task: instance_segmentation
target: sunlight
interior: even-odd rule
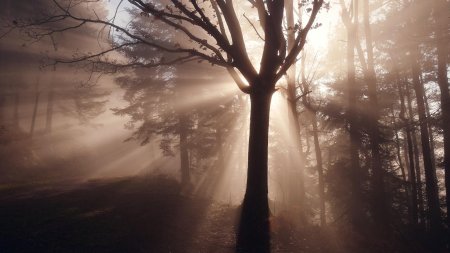
[[[218,103],[222,103],[229,100],[236,94],[242,94],[235,83],[230,82],[230,80],[225,80],[218,82],[214,80],[206,79],[201,79],[197,81],[197,87],[192,88],[192,84],[186,83],[180,83],[181,90],[183,85],[185,85],[189,88],[185,91],[181,91],[176,100],[175,99],[173,105],[176,110],[184,110],[188,108],[202,107],[202,106],[206,107],[212,105],[217,105]]]
[[[279,91],[273,95],[271,111],[269,143],[269,198],[273,201],[272,210],[275,213],[284,212],[288,211],[293,212],[299,207],[298,182],[301,172],[300,168],[304,162],[296,149],[296,140],[292,133],[294,128],[293,121],[293,116],[288,106],[287,100]],[[308,179],[304,178],[305,182]]]
[[[0,244],[3,252],[46,252],[57,249],[62,252],[93,252],[99,248],[107,252],[331,252],[443,252],[449,248],[450,210],[450,101],[448,94],[448,17],[449,1],[316,0],[256,1],[240,0],[202,1],[190,0],[55,0],[21,1],[6,0],[0,3],[0,100],[0,215]]]
[[[234,131],[233,135],[229,136],[221,145],[220,155],[218,159],[212,167],[198,179],[194,192],[199,195],[209,197],[216,201],[232,205],[239,205],[242,201],[244,195],[246,179],[247,169],[248,131]],[[246,106],[231,123],[230,129],[248,129],[249,121],[249,106]],[[248,99],[246,99],[245,104],[248,105]],[[224,125],[230,122],[223,122]]]

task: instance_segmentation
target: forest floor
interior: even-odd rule
[[[143,178],[132,177],[111,179],[93,180],[83,183],[72,181],[53,183],[18,185],[0,185],[0,252],[6,253],[27,252],[106,252],[195,253],[234,253],[236,223],[239,211],[237,207],[213,203],[207,200],[181,194],[179,184],[175,181],[163,177]],[[301,252],[369,252],[368,248],[349,248],[341,238],[334,233],[330,233],[313,226],[301,231],[285,228],[278,218],[277,230],[272,231],[272,253]]]

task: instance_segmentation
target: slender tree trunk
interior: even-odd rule
[[[220,126],[216,128],[216,136],[217,144],[216,142],[217,147],[218,161],[219,166],[223,166],[224,156],[224,149],[223,136],[223,132],[221,127]]]
[[[47,104],[46,119],[46,123],[45,130],[47,134],[51,133],[52,131],[53,114],[54,100],[54,74],[52,71],[52,79],[49,86],[48,97]]]
[[[419,116],[419,122],[421,137],[423,161],[425,174],[426,191],[428,210],[428,217],[430,224],[430,229],[431,237],[438,241],[442,230],[441,215],[438,192],[436,172],[432,166],[431,152],[429,134],[427,126],[427,121],[424,103],[424,88],[420,81],[420,67],[417,61],[417,49],[413,49],[410,54],[411,58],[413,81],[414,89],[415,91]]]
[[[306,143],[305,152],[304,151],[305,163],[306,161],[310,155],[311,147],[310,138],[310,134],[308,130],[308,128],[305,128],[304,134]]]
[[[435,144],[433,134],[431,118],[431,115],[427,96],[425,91],[424,93],[424,101],[427,120],[427,126],[429,134],[430,145],[431,153],[432,166],[433,170],[436,170],[436,165],[435,148]],[[423,87],[423,82],[421,79],[421,83]]]
[[[20,94],[18,89],[16,86],[15,90],[14,99],[14,104],[13,119],[13,123],[14,127],[19,128],[20,124],[19,114],[20,98]]]
[[[383,226],[389,223],[389,214],[385,195],[384,178],[384,173],[382,165],[382,159],[380,153],[380,145],[381,141],[379,127],[379,114],[377,92],[377,83],[374,64],[372,35],[370,23],[370,15],[369,2],[368,0],[364,0],[364,28],[366,40],[367,60],[367,72],[365,75],[368,87],[369,109],[369,132],[371,151],[371,164],[373,177],[372,182],[374,201],[373,205],[374,217],[376,224]]]
[[[402,83],[397,69],[395,70],[397,77],[397,87],[400,99],[401,107],[400,118],[405,126],[405,132],[407,144],[406,146],[407,150],[405,148],[405,154],[407,154],[407,158],[405,159],[407,163],[408,167],[408,179],[411,190],[410,200],[411,204],[411,222],[414,227],[416,227],[418,222],[417,195],[417,191],[416,176],[415,167],[413,146],[411,134],[411,121],[407,120],[405,115],[406,111],[406,107],[405,102],[404,95],[401,83]]]
[[[450,210],[450,97],[447,65],[449,60],[448,57],[448,51],[447,47],[449,42],[448,37],[445,38],[446,33],[448,36],[448,12],[444,11],[448,9],[448,3],[444,0],[434,0],[434,11],[433,11],[435,22],[435,36],[437,51],[438,68],[437,73],[438,80],[441,96],[442,125],[444,142],[444,165],[445,175],[446,197],[447,214],[446,221],[448,227],[450,228],[450,216],[449,212]]]
[[[405,189],[406,197],[409,201],[410,198],[409,196],[410,194],[410,190],[408,186],[407,185],[407,180],[405,168],[403,164],[403,162],[401,152],[401,147],[400,140],[397,127],[395,123],[395,116],[393,108],[392,109],[392,123],[394,127],[395,145],[399,166],[401,173],[402,178],[405,183]],[[410,207],[412,206],[410,205],[409,205]]]
[[[0,93],[0,133],[1,135],[5,127],[5,117],[4,113],[5,97],[4,95]]]
[[[350,166],[351,174],[350,172],[351,189],[350,212],[352,224],[357,228],[362,228],[364,221],[362,208],[361,181],[361,172],[358,149],[360,141],[357,124],[357,116],[356,105],[358,90],[359,90],[356,82],[355,71],[355,44],[357,39],[356,22],[354,23],[350,22],[347,27],[347,95],[348,102],[347,115],[348,125],[350,140]],[[355,10],[357,10],[357,6],[354,6]]]
[[[419,224],[421,229],[424,230],[427,223],[425,209],[424,191],[423,187],[422,172],[420,164],[420,153],[418,139],[415,129],[412,133],[412,137],[414,153],[414,160],[416,171],[416,181],[418,192],[418,204],[419,210],[420,224]]]
[[[180,115],[179,118],[179,130],[180,152],[180,158],[181,178],[181,182],[183,186],[189,186],[190,182],[190,165],[189,161],[188,142],[187,137],[188,139],[187,119],[185,115]]]
[[[267,92],[261,91],[250,94],[251,102],[250,126],[248,160],[248,168],[246,192],[242,206],[241,220],[238,233],[237,242],[237,251],[248,253],[264,253],[270,251],[269,216],[268,193],[268,136],[270,107],[272,92]]]
[[[405,163],[405,165],[408,171],[408,183],[410,184],[410,180],[409,178],[411,177],[410,172],[410,165],[409,156],[408,145],[407,138],[405,138],[407,135],[406,131],[404,131],[403,146],[403,159]],[[405,127],[404,125],[403,127]],[[410,187],[412,186],[408,186]]]
[[[412,139],[412,143],[414,154],[414,165],[416,172],[417,197],[418,201],[419,213],[420,221],[419,225],[422,230],[425,228],[425,223],[426,219],[425,215],[424,200],[422,184],[422,176],[420,168],[420,154],[419,149],[416,132],[414,125],[414,116],[415,114],[412,107],[412,102],[409,85],[405,81],[405,86],[406,90],[405,91],[407,99],[408,105],[408,110],[409,118],[408,125],[410,129]]]
[[[323,168],[322,153],[320,147],[318,135],[318,130],[317,113],[313,111],[312,116],[312,122],[314,142],[316,159],[317,163],[316,165],[318,173],[318,186],[320,202],[320,220],[321,226],[325,226],[326,224],[326,217],[325,194],[325,186],[324,181]]]
[[[33,111],[31,124],[30,131],[30,137],[32,138],[34,134],[35,128],[35,124],[37,116],[38,107],[40,94],[39,87],[39,81],[37,81],[35,87],[35,98]]]
[[[294,63],[288,70],[287,81],[287,90],[290,126],[290,131],[294,139],[294,146],[295,152],[290,155],[291,166],[295,166],[298,177],[296,176],[291,177],[293,187],[289,187],[289,189],[296,189],[296,192],[290,192],[289,196],[298,196],[298,199],[290,197],[294,204],[297,200],[300,207],[299,214],[301,223],[305,223],[305,208],[306,202],[304,180],[304,173],[305,159],[301,143],[301,138],[299,117],[299,113],[297,109],[296,90],[296,67]],[[295,45],[295,29],[293,0],[286,0],[285,3],[286,19],[288,28],[287,39],[288,51]],[[300,163],[295,164],[297,156],[300,158]]]

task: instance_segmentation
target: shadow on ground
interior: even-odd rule
[[[215,205],[205,200],[196,200],[179,195],[179,185],[174,181],[163,178],[144,179],[140,178],[130,178],[87,182],[80,185],[68,182],[64,184],[48,186],[26,186],[1,189],[0,197],[0,252],[173,252],[233,252],[234,243],[233,222],[235,212],[230,208]]]
[[[180,186],[176,181],[163,177],[134,177],[132,178],[108,179],[85,182],[68,181],[57,183],[10,185],[0,185],[0,253],[36,252],[79,252],[162,253],[235,253],[235,231],[239,208],[215,203],[198,197],[186,196],[180,193]],[[339,227],[322,229],[316,226],[309,226],[296,229],[282,216],[271,217],[271,253],[317,253],[328,252],[332,253],[355,252],[424,252],[410,240],[396,248],[392,240],[381,240],[376,238],[356,236]]]

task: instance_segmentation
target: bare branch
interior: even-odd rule
[[[83,22],[87,22],[97,24],[108,25],[116,30],[121,32],[126,35],[130,38],[140,42],[154,48],[170,53],[188,53],[195,56],[200,57],[212,63],[212,64],[216,64],[222,66],[228,66],[228,63],[222,58],[213,57],[205,54],[194,49],[190,49],[178,47],[170,47],[164,46],[153,41],[150,41],[142,37],[132,33],[128,30],[122,27],[111,22],[97,19],[82,18],[74,16],[70,11],[64,8],[58,3],[54,0],[53,0],[60,10],[64,11],[66,16],[78,21]]]
[[[268,17],[268,14],[265,7],[263,0],[249,0],[250,3],[257,9],[261,27],[263,27],[263,29],[266,25],[266,21]]]
[[[313,92],[311,90],[307,90],[309,91],[305,91],[302,95],[297,96],[294,101],[296,102],[305,97],[309,94]]]
[[[245,12],[243,15],[248,22],[252,27],[258,36],[262,41],[266,41],[265,40],[259,33],[257,29],[254,25],[245,14]]]
[[[228,53],[232,53],[231,47],[229,44],[227,39],[219,32],[216,27],[209,23],[205,23],[202,19],[197,16],[192,12],[187,9],[185,5],[181,3],[177,0],[171,0],[178,9],[187,16],[191,18],[195,24],[201,27],[216,40],[217,44],[226,52]]]
[[[309,19],[306,25],[303,29],[299,29],[299,31],[295,41],[295,46],[291,49],[286,58],[283,64],[280,69],[276,75],[276,80],[279,80],[286,72],[289,68],[295,61],[296,57],[303,48],[306,42],[306,38],[311,28],[322,5],[324,1],[322,0],[314,0],[313,5]]]

